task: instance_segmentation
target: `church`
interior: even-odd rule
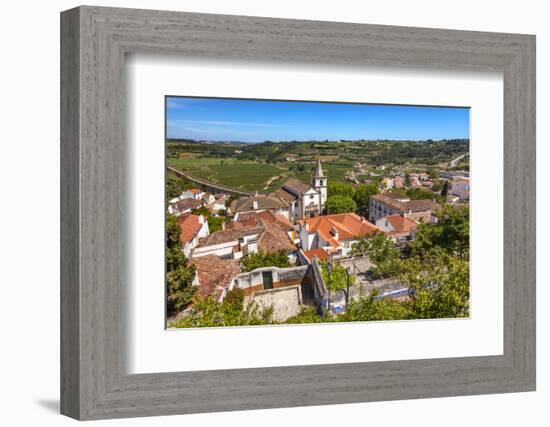
[[[272,193],[263,195],[257,194],[253,196],[239,198],[232,203],[231,210],[235,215],[235,220],[238,220],[239,215],[251,212],[261,212],[265,210],[269,210],[275,213],[283,216],[291,222],[295,222],[302,219],[313,217],[323,214],[327,197],[327,178],[324,174],[320,160],[318,160],[309,185],[296,179],[289,179],[283,184],[281,188]]]

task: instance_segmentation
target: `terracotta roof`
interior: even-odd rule
[[[233,278],[240,273],[240,264],[239,260],[227,259],[222,259],[213,255],[200,257],[191,259],[189,264],[195,266],[199,283],[198,292],[201,297],[213,296],[218,300],[224,290],[229,287]]]
[[[196,188],[191,188],[193,189],[187,190],[193,194],[196,194],[194,195],[201,193],[201,190]]]
[[[258,249],[264,252],[269,252],[286,251],[288,252],[296,250],[296,246],[290,241],[290,239],[286,233],[274,224],[264,224],[265,230],[260,236],[258,243]]]
[[[297,200],[297,196],[282,188],[281,188],[271,193],[271,196],[276,197],[280,199],[284,202],[285,202],[287,206],[289,205],[296,200]]]
[[[266,211],[259,214],[254,212],[241,215],[238,221],[229,222],[226,226],[225,230],[215,232],[200,240],[199,247],[207,246],[235,241],[245,236],[258,235],[258,248],[265,252],[272,252],[281,250],[292,251],[296,249],[295,245],[291,241],[287,234],[293,227],[284,217]]]
[[[192,210],[202,206],[202,202],[201,201],[190,198],[186,199],[175,202],[177,203],[172,204],[172,207],[179,211]]]
[[[430,211],[434,211],[439,205],[434,200],[428,199],[411,200],[397,193],[386,193],[382,194],[378,194],[371,196],[371,199],[378,201],[402,213],[405,213],[409,211],[415,212]]]
[[[286,203],[278,197],[270,195],[256,195],[258,196],[242,197],[232,202],[231,207],[232,212],[244,212],[256,210],[275,209],[287,207]],[[254,209],[254,202],[257,202],[257,207],[258,208]]]
[[[301,194],[307,191],[311,188],[310,185],[303,183],[303,182],[296,179],[288,179],[283,185],[283,187],[285,187],[298,193]]]
[[[305,251],[304,250],[304,254],[310,261],[315,257],[316,257],[322,261],[326,260],[329,256],[329,253],[325,251],[325,250],[321,248],[316,248],[318,249],[313,249]]]
[[[411,230],[416,228],[419,226],[416,222],[409,218],[397,214],[395,215],[386,216],[384,219],[390,223],[394,229],[396,233],[407,233]]]
[[[217,231],[202,239],[200,238],[199,247],[209,246],[218,244],[227,243],[233,241],[238,240],[243,237],[252,235],[259,234],[264,231],[264,228],[260,226],[255,226],[253,227],[243,227],[235,229],[228,229]]]
[[[363,219],[354,213],[347,213],[343,214],[338,214],[314,217],[300,221],[304,226],[307,222],[309,233],[319,233],[324,240],[330,243],[333,248],[340,246],[340,240],[354,240],[381,231],[378,227]],[[334,232],[338,232],[338,239],[334,233]]]
[[[178,224],[181,230],[180,237],[180,241],[184,244],[191,241],[196,235],[204,224],[200,222],[200,217],[196,215],[192,214],[184,214],[178,218]]]

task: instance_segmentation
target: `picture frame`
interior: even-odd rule
[[[529,35],[447,30],[189,13],[82,6],[61,13],[61,413],[80,420],[242,410],[510,392],[533,391],[536,386],[536,339],[535,136],[535,36]],[[126,374],[125,286],[128,274],[126,229],[124,225],[127,152],[125,143],[124,62],[127,53],[171,54],[196,57],[277,60],[311,64],[407,66],[457,70],[502,71],[504,82],[504,333],[503,355],[413,360],[143,374]]]

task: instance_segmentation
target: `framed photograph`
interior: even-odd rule
[[[535,390],[535,36],[528,35],[366,25],[82,6],[61,14],[61,162],[62,166],[61,247],[61,412],[78,420],[301,406]]]

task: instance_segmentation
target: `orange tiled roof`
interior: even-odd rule
[[[338,214],[309,218],[301,221],[302,225],[308,223],[309,233],[319,233],[323,239],[330,243],[334,247],[340,246],[339,240],[353,240],[362,237],[367,236],[380,231],[378,227],[363,219],[355,213],[347,213],[343,214]],[[331,231],[334,230],[338,232],[338,240]]]
[[[229,287],[233,278],[240,273],[240,264],[239,260],[229,259],[223,259],[213,255],[209,255],[190,259],[190,265],[195,265],[199,283],[198,292],[201,297],[213,296],[218,300],[223,290]]]
[[[409,231],[418,227],[417,223],[411,219],[397,214],[393,215],[387,216],[385,218],[392,226],[397,233],[408,233]]]
[[[313,249],[305,251],[304,250],[304,254],[310,261],[315,257],[316,257],[322,261],[326,260],[329,256],[329,255],[324,249],[320,248],[315,248],[317,249]]]
[[[178,218],[178,224],[181,230],[180,237],[180,241],[184,244],[191,241],[199,231],[203,224],[201,224],[199,220],[199,216],[192,214],[184,214]]]
[[[201,193],[201,190],[196,188],[193,188],[189,190],[191,193],[196,195],[197,194]]]

